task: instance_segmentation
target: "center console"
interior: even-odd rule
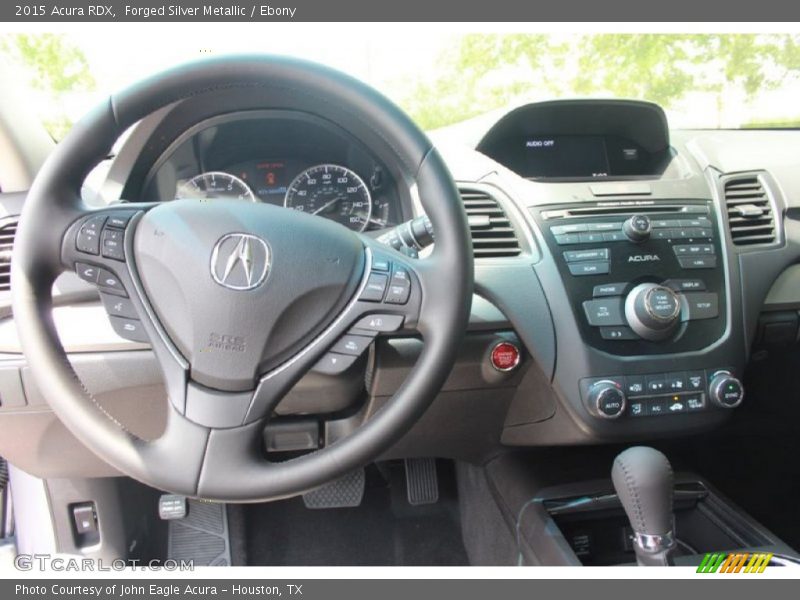
[[[729,410],[741,404],[745,392],[737,377],[737,367],[725,360],[726,354],[705,351],[720,343],[730,326],[724,238],[719,230],[712,201],[700,199],[666,199],[655,201],[604,201],[542,206],[530,209],[548,247],[564,289],[582,344],[603,358],[601,365],[579,375],[580,402],[593,419],[622,421]]]

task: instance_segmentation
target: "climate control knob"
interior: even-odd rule
[[[623,223],[623,233],[632,241],[638,243],[646,241],[650,237],[652,226],[650,219],[645,215],[633,215]]]
[[[735,408],[742,402],[744,395],[744,389],[742,383],[728,371],[719,371],[713,375],[709,384],[709,395],[712,402],[718,406],[724,408]]]
[[[615,419],[624,414],[626,407],[626,397],[620,385],[610,380],[605,380],[594,383],[589,389],[587,396],[587,402],[589,410],[596,417],[607,419]]]
[[[649,283],[636,286],[628,295],[625,302],[625,316],[631,329],[644,339],[655,341],[666,339],[672,334],[680,321],[681,302],[679,297],[672,289],[656,284]]]

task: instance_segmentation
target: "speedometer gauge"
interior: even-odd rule
[[[252,202],[258,202],[253,192],[245,182],[237,177],[223,171],[212,171],[200,174],[180,184],[176,191],[176,199],[195,199],[210,200],[221,199],[240,200]]]
[[[288,187],[284,203],[286,207],[335,220],[349,228],[360,232],[366,228],[371,218],[372,202],[368,187],[356,173],[342,166],[330,164],[323,164],[311,167],[299,174]]]

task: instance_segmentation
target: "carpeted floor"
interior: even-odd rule
[[[429,565],[467,565],[467,557],[462,542],[452,474],[445,462],[440,470],[440,501],[436,504],[418,507],[411,506],[406,502],[402,463],[390,465],[380,473],[373,468],[367,472],[367,484],[362,505],[356,508],[308,510],[300,498],[264,504],[243,506],[241,514],[247,565],[328,565],[332,566]]]

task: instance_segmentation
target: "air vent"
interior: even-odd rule
[[[4,225],[0,226],[0,291],[6,291],[10,290],[10,276],[12,252],[17,226],[17,220],[7,221]]]
[[[735,245],[748,245],[769,244],[776,240],[775,221],[771,202],[761,181],[756,175],[729,179],[724,183],[724,194],[732,240]]]
[[[467,213],[471,232],[475,258],[490,258],[519,256],[521,249],[515,231],[507,215],[496,199],[482,191],[465,189],[461,189],[460,193]]]

